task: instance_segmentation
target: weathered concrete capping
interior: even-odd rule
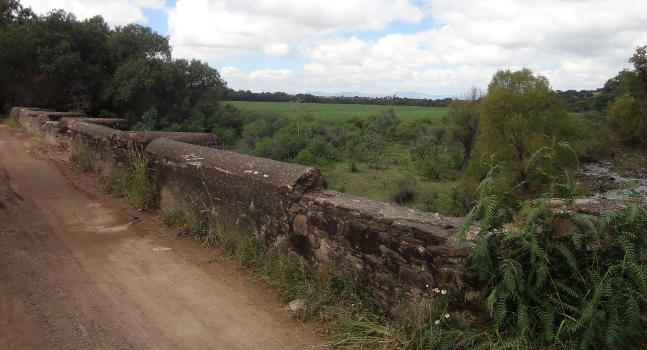
[[[50,110],[46,109],[30,108],[20,108],[18,114],[19,117],[38,117],[40,116],[48,118],[50,120],[58,120],[64,117],[81,117],[85,116],[81,113],[71,112],[57,112]]]
[[[118,134],[116,140],[123,143],[135,143],[140,144],[145,147],[154,140],[162,137],[167,139],[185,143],[209,147],[220,146],[223,144],[219,136],[211,133],[200,133],[178,132],[146,131],[123,131]]]
[[[111,141],[116,139],[116,137],[121,131],[104,126],[79,120],[68,120],[67,123],[69,130],[92,138],[97,140],[102,139]]]
[[[549,205],[550,209],[557,213],[561,212],[570,213],[587,214],[585,215],[599,216],[611,211],[614,211],[626,208],[630,201],[624,200],[618,200],[595,198],[583,198],[575,199],[570,205],[566,200],[559,198],[551,198]]]
[[[436,213],[430,212],[423,212],[419,210],[395,205],[366,198],[330,190],[313,193],[303,196],[303,200],[311,200],[320,205],[328,207],[335,207],[343,209],[347,211],[354,211],[364,216],[373,218],[382,222],[387,222],[396,225],[412,225],[424,232],[428,232],[435,236],[439,235],[436,231],[429,228],[433,227],[442,227],[445,231],[441,236],[445,238],[449,237],[459,229],[463,222],[463,218],[453,217],[446,217]]]
[[[117,129],[120,129],[127,126],[127,120],[120,118],[99,118],[83,117],[79,118],[75,117],[61,117],[59,126],[63,129],[67,129],[69,126],[69,124],[75,121],[81,121],[109,127]]]
[[[231,176],[247,179],[251,182],[262,183],[302,193],[318,189],[324,189],[327,185],[325,179],[318,170],[314,168],[245,155],[228,151],[213,149],[197,145],[193,145],[164,138],[159,138],[151,142],[146,149],[147,153],[161,160],[169,161],[198,169],[207,169]]]
[[[127,145],[130,144],[138,144],[143,148],[147,146],[152,140],[163,137],[169,139],[176,139],[185,143],[190,143],[208,146],[214,146],[221,145],[221,139],[217,135],[205,133],[160,132],[132,131],[122,131],[98,124],[101,123],[100,118],[63,118],[61,127],[65,127],[74,132],[88,136],[95,139],[102,139],[109,140],[117,144]],[[101,124],[110,124],[108,121]],[[94,122],[99,120],[99,123]]]
[[[35,111],[52,112],[55,110],[51,109],[44,108],[26,107],[12,107],[10,110],[10,117],[16,121],[20,115],[24,111]]]
[[[79,118],[84,117],[84,113],[72,112],[57,112],[49,110],[38,110],[38,115],[44,115],[50,119],[51,120],[58,121],[63,118],[66,117],[75,118]]]

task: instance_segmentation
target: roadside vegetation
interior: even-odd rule
[[[294,315],[303,320],[314,318],[324,321],[333,347],[400,349],[500,349],[645,348],[647,323],[647,208],[642,197],[624,209],[597,218],[550,211],[550,198],[561,197],[568,201],[588,191],[574,179],[580,160],[620,159],[629,154],[645,157],[647,125],[647,46],[638,47],[628,61],[633,66],[610,79],[595,95],[566,93],[567,103],[554,92],[546,78],[527,69],[497,71],[485,92],[473,88],[460,98],[443,102],[447,107],[352,105],[297,103],[222,102],[228,90],[216,70],[201,62],[172,59],[168,39],[136,24],[110,29],[100,16],[81,21],[62,10],[39,17],[13,0],[8,0],[0,13],[0,46],[13,49],[0,51],[0,66],[7,68],[0,78],[0,101],[5,112],[13,105],[47,106],[63,110],[82,110],[101,117],[124,115],[134,129],[218,133],[230,150],[321,168],[332,189],[453,216],[466,216],[467,225],[477,222],[481,227],[468,263],[469,283],[480,291],[474,296],[432,289],[422,304],[404,305],[396,312],[381,304],[370,289],[361,288],[335,267],[317,274],[265,246],[254,234],[225,220],[213,227],[177,209],[161,211],[166,225],[176,225],[204,244],[218,244],[255,276],[280,292],[285,301],[296,301]],[[132,205],[143,208],[156,208],[158,191],[144,154],[130,149],[123,164],[101,176],[112,193],[126,198]],[[74,160],[82,170],[93,170],[90,147],[76,153]],[[460,308],[467,299],[479,306],[480,323],[468,318],[471,311]],[[572,224],[567,231],[556,230],[556,219]]]
[[[126,149],[124,155],[124,161],[115,164],[113,168],[107,169],[100,169],[93,158],[93,151],[90,145],[86,142],[77,140],[71,147],[70,154],[70,159],[77,168],[84,172],[94,172],[99,178],[109,193],[119,197],[124,197],[129,204],[137,208],[148,209],[157,209],[159,192],[157,186],[157,181],[156,174],[150,169],[148,160],[145,153],[133,146]]]
[[[7,115],[0,115],[0,124],[8,126],[14,128],[18,128],[19,126],[14,120]]]
[[[144,152],[133,147],[127,150],[125,163],[119,164],[113,169],[103,176],[104,183],[109,191],[114,195],[123,197],[132,205],[139,208],[150,209],[156,209],[158,204],[158,194],[156,174],[150,169],[148,159]]]

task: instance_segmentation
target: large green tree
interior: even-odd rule
[[[560,141],[569,139],[574,132],[574,123],[568,114],[566,105],[554,95],[546,78],[540,75],[535,75],[530,69],[523,69],[518,71],[501,70],[494,74],[486,95],[481,101],[481,126],[483,131],[478,142],[484,152],[495,155],[495,160],[506,162],[506,168],[517,180],[526,181],[529,175],[526,170],[525,163],[535,151],[555,140]]]
[[[154,124],[159,127],[182,125],[198,104],[207,105],[216,104],[205,116],[212,119],[215,112],[225,110],[216,105],[227,89],[217,70],[198,60],[172,60],[168,38],[136,23],[111,29],[100,16],[81,21],[63,10],[55,10],[43,16],[34,15],[29,8],[25,9],[18,0],[0,0],[0,102],[0,106],[21,105],[51,107],[61,110],[79,109],[95,115],[105,109],[127,117],[135,125],[145,112],[155,108],[160,119]]]
[[[632,56],[627,61],[633,64],[633,69],[620,72],[617,77],[610,79],[605,86],[611,82],[619,81],[620,83],[616,85],[606,93],[606,100],[603,101],[608,103],[606,111],[607,122],[609,127],[618,135],[621,141],[631,146],[640,146],[645,147],[647,143],[644,136],[647,132],[647,44],[646,46],[638,47]]]
[[[480,119],[478,107],[479,100],[482,98],[482,92],[474,87],[463,98],[453,100],[450,105],[449,124],[445,137],[449,143],[457,143],[461,145],[463,149],[463,159],[461,165],[461,171],[465,170],[467,166],[478,135],[480,131]]]

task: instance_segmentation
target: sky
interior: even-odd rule
[[[467,92],[472,86],[485,90],[496,70],[528,68],[548,78],[554,90],[597,89],[621,70],[630,66],[627,60],[638,46],[647,45],[647,1],[641,0],[486,0],[153,0],[21,0],[40,15],[61,7],[81,20],[99,14],[113,27],[134,22],[148,26],[169,38],[175,58],[200,59],[218,70],[230,88],[256,91],[282,91],[290,93],[319,92],[358,92],[377,95],[388,95],[410,91],[432,95],[455,97]]]

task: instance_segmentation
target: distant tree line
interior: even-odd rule
[[[376,105],[420,106],[429,107],[449,107],[453,98],[435,99],[426,99],[410,98],[394,96],[375,97],[349,96],[318,96],[311,94],[290,94],[283,92],[254,92],[247,90],[239,90],[227,89],[225,99],[231,101],[279,102],[327,103],[334,104],[353,104]],[[568,90],[564,91],[558,90],[555,91],[556,97],[564,101],[567,105],[570,112],[583,112],[594,109],[594,99],[603,89],[595,90]]]
[[[352,97],[344,96],[317,96],[310,94],[297,94],[293,95],[282,92],[252,92],[248,90],[238,90],[228,89],[226,99],[232,101],[280,102],[320,103],[337,104],[348,104],[381,105],[413,106],[436,107],[447,107],[452,100],[451,98],[437,99],[420,99],[394,96],[376,97],[368,97],[356,96]]]
[[[30,8],[25,8],[16,0],[0,0],[0,100],[5,110],[12,105],[51,107],[61,110],[81,110],[94,115],[110,115],[114,113],[127,118],[135,125],[148,110],[148,115],[161,116],[155,123],[155,128],[182,121],[196,104],[205,99],[216,101],[224,94],[226,87],[217,70],[198,60],[173,59],[168,39],[141,25],[133,24],[111,29],[100,15],[81,21],[63,10],[55,10],[43,16],[36,15]]]

